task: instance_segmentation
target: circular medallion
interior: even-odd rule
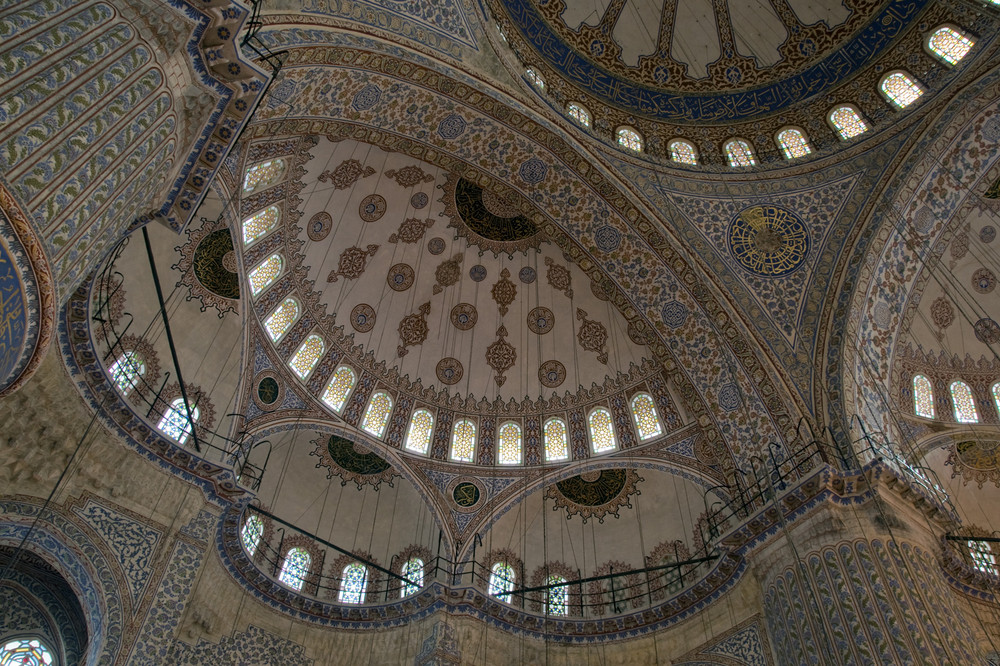
[[[400,263],[391,267],[387,275],[387,283],[394,291],[404,291],[410,288],[414,281],[415,274],[413,268],[406,264]]]
[[[453,325],[460,330],[468,330],[474,327],[478,319],[478,312],[474,305],[467,303],[460,303],[452,309],[450,315]]]
[[[482,489],[476,483],[466,480],[461,480],[451,490],[451,497],[461,510],[468,510],[474,508],[479,502],[483,493]]]
[[[423,192],[419,192],[412,195],[410,199],[410,204],[413,208],[417,209],[421,209],[427,205],[429,201],[429,198],[427,194]]]
[[[436,367],[436,375],[441,382],[447,385],[452,385],[458,382],[462,379],[464,373],[464,369],[461,363],[455,358],[450,357],[440,360]]]
[[[194,275],[203,287],[217,296],[227,299],[235,300],[240,298],[239,276],[232,268],[227,268],[227,263],[226,257],[235,252],[229,229],[220,229],[207,234],[196,247],[192,261]]]
[[[529,284],[533,283],[536,279],[537,275],[535,269],[528,267],[523,267],[519,272],[519,278],[521,282],[525,284]]]
[[[800,218],[790,211],[770,204],[764,204],[746,208],[734,217],[729,226],[727,240],[730,253],[743,268],[757,275],[772,277],[788,275],[800,267],[808,255],[810,240],[806,227]]]
[[[985,225],[980,231],[980,240],[984,243],[991,243],[995,239],[996,235],[996,229],[991,225]]]
[[[257,389],[257,395],[260,402],[266,405],[272,405],[277,401],[279,394],[280,388],[277,381],[274,377],[266,377],[259,382]]]
[[[530,330],[539,335],[545,334],[552,330],[554,323],[554,314],[550,309],[543,307],[537,307],[529,312],[527,319],[527,323]]]
[[[609,301],[609,295],[607,291],[604,286],[597,282],[592,280],[590,284],[592,294],[600,300],[605,301]]]
[[[319,212],[311,217],[307,225],[307,235],[311,241],[322,241],[327,237],[332,227],[332,218],[327,212]]]
[[[429,240],[427,246],[429,252],[433,255],[439,255],[444,252],[446,245],[444,239],[436,237]]]
[[[250,392],[250,396],[257,407],[264,411],[272,410],[282,403],[284,398],[284,388],[278,375],[271,370],[265,370],[254,377],[254,383]]]
[[[990,318],[981,318],[974,325],[974,333],[976,338],[985,344],[994,344],[1000,341],[1000,324]]]
[[[985,294],[992,292],[996,285],[996,278],[992,272],[984,268],[980,268],[975,271],[972,276],[972,285],[978,293]]]
[[[225,270],[233,273],[237,273],[238,267],[235,250],[231,250],[224,255],[222,259],[222,265]]]
[[[386,200],[381,196],[377,194],[372,194],[365,197],[362,201],[359,207],[359,216],[366,222],[374,222],[380,219],[384,214],[386,210]]]
[[[632,342],[638,345],[647,345],[652,338],[652,334],[643,322],[637,320],[629,323],[627,326],[627,333]]]
[[[366,304],[360,304],[351,311],[351,324],[354,329],[359,332],[364,333],[371,331],[375,324],[376,318],[375,312],[373,308]]]
[[[538,373],[539,381],[545,386],[549,388],[556,388],[564,382],[566,377],[566,370],[564,365],[558,361],[554,360],[550,360],[541,364]]]
[[[478,264],[470,268],[469,274],[471,279],[476,282],[481,282],[486,278],[487,274],[487,269],[483,266]]]

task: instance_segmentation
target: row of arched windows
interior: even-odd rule
[[[968,384],[960,379],[950,383],[949,390],[955,420],[960,423],[979,423],[980,417],[972,390]],[[912,380],[914,412],[917,416],[932,419],[937,418],[933,387],[932,382],[925,376],[917,373]],[[1000,413],[1000,381],[991,386],[991,391],[998,413]]]
[[[166,409],[162,415],[157,427],[162,432],[182,445],[186,443],[200,414],[197,405],[192,405],[190,409],[190,418],[182,397],[177,397]],[[133,350],[127,350],[122,353],[108,369],[109,374],[122,396],[127,397],[137,386],[146,372],[147,366],[145,362],[138,353]]]

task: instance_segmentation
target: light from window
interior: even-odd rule
[[[393,401],[390,395],[384,391],[379,391],[374,394],[370,400],[362,423],[362,428],[370,434],[376,437],[382,437],[390,418],[393,405]]]
[[[947,26],[941,26],[929,38],[927,44],[928,48],[943,61],[952,65],[956,64],[968,54],[975,42],[965,36],[959,32]]]
[[[278,254],[273,254],[259,265],[250,271],[248,278],[252,295],[257,296],[272,283],[281,272],[283,264],[283,258]]]
[[[503,41],[505,43],[507,43],[507,39],[501,26],[499,23],[495,23],[496,30]]]
[[[488,589],[488,595],[496,597],[506,603],[510,603],[511,593],[514,587],[516,578],[514,570],[510,565],[504,562],[497,562],[492,566]]]
[[[474,458],[476,431],[476,427],[474,423],[467,419],[463,419],[456,422],[453,428],[452,442],[451,447],[451,459],[458,462],[473,462]]]
[[[191,420],[188,419],[183,397],[174,400],[161,418],[158,427],[162,432],[176,441],[181,445],[185,443],[192,430],[192,423],[196,422],[199,417],[199,409],[195,406],[191,405]]]
[[[0,650],[0,666],[48,666],[54,663],[54,658],[50,650],[40,640],[32,638],[9,640]]]
[[[643,393],[639,393],[631,400],[631,407],[633,416],[639,436],[640,440],[644,441],[662,434],[663,430],[659,420],[653,399],[649,394]]]
[[[241,540],[245,549],[251,557],[255,554],[258,545],[264,530],[263,522],[260,516],[256,514],[251,514],[244,523],[241,530]]]
[[[737,139],[732,139],[723,146],[730,166],[733,167],[750,167],[756,164],[751,147],[747,142]]]
[[[583,126],[590,129],[592,121],[590,112],[585,107],[580,104],[572,101],[567,107],[567,112],[570,117]]]
[[[525,74],[528,79],[539,91],[544,92],[546,88],[546,85],[544,79],[532,69],[529,68],[525,70]]]
[[[777,137],[778,142],[784,153],[786,158],[790,160],[795,158],[804,157],[812,152],[807,140],[802,131],[794,128],[789,128],[779,133]]]
[[[311,555],[303,548],[297,547],[289,550],[286,554],[279,576],[279,582],[290,588],[298,591],[302,589],[304,583],[309,574],[309,570],[311,565]]]
[[[343,408],[356,380],[356,376],[353,370],[346,366],[340,366],[335,372],[324,392],[322,399],[332,410],[339,413]]]
[[[428,453],[432,437],[434,420],[432,415],[427,409],[418,409],[413,413],[404,446],[408,450],[424,455]]]
[[[254,165],[247,170],[243,187],[243,193],[246,195],[274,184],[279,180],[283,173],[285,168],[284,160],[279,158]]]
[[[992,386],[991,392],[994,398],[994,401],[998,414],[1000,414],[1000,381]]]
[[[638,153],[643,152],[643,140],[639,133],[632,129],[627,127],[622,127],[617,130],[617,141],[620,146]]]
[[[885,77],[881,83],[880,88],[887,98],[899,108],[905,108],[913,103],[923,94],[923,89],[905,74],[901,72],[894,72]]]
[[[146,370],[146,365],[138,355],[132,351],[126,351],[113,363],[109,369],[109,373],[113,381],[122,395],[128,395],[135,387],[140,379],[144,374]]]
[[[934,401],[932,385],[929,379],[923,375],[915,375],[913,378],[913,387],[914,411],[917,416],[933,419],[935,415]]]
[[[842,139],[846,140],[855,137],[868,131],[868,127],[856,110],[849,106],[840,106],[832,111],[829,116],[829,120],[837,130]]]
[[[243,240],[246,247],[276,227],[280,214],[277,206],[272,205],[260,211],[243,221]]]
[[[697,156],[693,145],[686,141],[682,140],[675,140],[670,142],[668,147],[670,152],[671,159],[676,162],[692,165],[697,165]]]
[[[290,328],[299,315],[299,305],[296,299],[292,298],[288,298],[265,320],[264,325],[273,343],[277,342]]]
[[[607,409],[601,408],[597,408],[592,411],[588,419],[592,444],[592,448],[595,453],[601,453],[615,449],[617,445],[616,444],[611,414]]]
[[[543,433],[546,461],[559,461],[569,459],[567,431],[566,425],[563,420],[556,418],[552,418],[545,422]]]
[[[998,572],[996,558],[992,552],[990,543],[976,540],[969,540],[967,543],[974,565],[981,572],[993,576],[999,576]]]
[[[319,336],[313,333],[305,341],[289,361],[288,365],[300,379],[305,380],[317,364],[325,349],[324,340]]]
[[[956,421],[960,423],[978,423],[979,419],[973,395],[969,386],[964,381],[955,381],[950,385],[950,390],[954,407],[954,413]]]
[[[502,465],[515,465],[521,463],[522,440],[521,428],[516,423],[508,422],[502,425],[499,430],[498,445],[498,462]]]
[[[424,562],[419,558],[410,558],[404,565],[400,574],[410,582],[404,582],[401,591],[401,597],[405,597],[416,593],[423,587],[424,581]]]
[[[553,615],[567,615],[569,603],[569,590],[564,577],[554,574],[548,576],[546,580],[546,585],[550,586],[546,593],[546,614]]]
[[[347,565],[343,571],[340,590],[338,595],[338,599],[341,603],[360,604],[364,602],[365,594],[367,586],[367,567],[359,563],[355,562]]]

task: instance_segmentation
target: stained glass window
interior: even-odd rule
[[[557,418],[552,418],[545,422],[543,433],[545,453],[546,461],[558,461],[568,459],[569,455],[566,423],[562,420]]]
[[[585,107],[580,104],[572,101],[567,107],[567,111],[568,115],[584,127],[590,128],[592,120],[590,112]]]
[[[254,165],[247,170],[243,187],[243,193],[248,194],[272,185],[278,181],[282,175],[285,169],[285,161],[279,158]]]
[[[680,140],[675,140],[670,142],[669,147],[670,155],[672,160],[678,162],[691,165],[697,165],[697,156],[693,145],[686,141]]]
[[[488,594],[497,597],[502,601],[506,603],[510,603],[511,593],[514,587],[516,578],[514,570],[510,565],[504,562],[497,562],[492,566],[488,589]]]
[[[995,405],[997,410],[998,414],[1000,414],[1000,381],[992,386],[991,392],[994,398]]]
[[[322,399],[330,408],[339,413],[343,408],[356,380],[356,376],[353,370],[346,366],[340,366],[334,373],[323,394]]]
[[[880,88],[887,98],[899,108],[905,108],[917,100],[923,93],[921,87],[902,72],[893,72],[885,77],[880,84]]]
[[[622,127],[617,130],[617,141],[620,146],[636,152],[642,152],[643,148],[643,140],[639,133],[632,129],[627,127]]]
[[[546,585],[550,586],[546,593],[546,613],[550,615],[567,615],[569,603],[569,590],[564,577],[553,574],[547,577],[546,581]]]
[[[974,565],[980,572],[994,576],[999,576],[998,572],[996,558],[992,552],[990,543],[981,541],[969,540],[967,543]]]
[[[955,381],[950,385],[950,390],[954,407],[954,413],[956,421],[960,423],[978,423],[979,419],[973,395],[969,386],[964,381]]]
[[[401,597],[405,597],[417,592],[423,587],[424,573],[424,562],[419,558],[410,558],[404,565],[400,574],[412,583],[403,583],[401,591]]]
[[[255,296],[259,294],[271,284],[281,272],[283,264],[283,258],[278,254],[273,254],[259,265],[250,271],[248,278],[251,289],[252,295]]]
[[[451,448],[451,459],[460,462],[473,462],[474,458],[476,435],[476,427],[474,423],[467,419],[463,419],[456,422],[453,428],[453,432]]]
[[[37,639],[32,638],[10,640],[0,648],[0,666],[48,666],[54,663],[54,658],[47,646]]]
[[[428,453],[432,437],[434,420],[432,415],[427,409],[418,409],[412,415],[405,443],[405,449],[425,455]]]
[[[836,128],[842,139],[846,140],[855,137],[868,131],[868,127],[857,111],[852,106],[840,106],[833,110],[829,115],[829,121]]]
[[[255,514],[251,514],[244,523],[241,530],[241,540],[244,547],[251,556],[255,554],[259,541],[263,533],[264,526],[261,517]]]
[[[146,370],[146,366],[142,359],[134,351],[126,351],[113,363],[109,369],[109,373],[118,389],[123,395],[127,395],[136,386]]]
[[[611,414],[607,409],[601,408],[597,408],[592,411],[588,417],[592,447],[594,453],[600,453],[612,450],[616,448],[616,443]]]
[[[752,150],[749,144],[743,140],[733,139],[723,145],[730,167],[750,167],[756,164]]]
[[[521,463],[522,440],[521,428],[516,423],[508,422],[502,425],[499,430],[498,445],[498,460],[500,465],[515,465]]]
[[[183,397],[174,400],[164,413],[157,427],[164,433],[182,445],[185,443],[192,430],[192,423],[197,421],[199,417],[199,410],[195,405],[191,405],[191,421],[188,420]]]
[[[800,129],[791,128],[781,131],[777,136],[777,140],[786,158],[790,160],[796,158],[806,156],[812,152],[804,133]]]
[[[384,391],[379,391],[372,396],[367,407],[362,424],[362,428],[367,432],[377,437],[381,437],[384,432],[390,418],[393,405],[393,401],[390,395]]]
[[[299,305],[296,299],[292,298],[288,298],[265,320],[264,325],[272,341],[277,342],[290,328],[299,315]]]
[[[924,375],[914,375],[913,380],[914,413],[918,416],[934,419],[935,417],[933,391],[931,382]]]
[[[546,86],[544,79],[532,69],[528,68],[525,72],[525,74],[529,81],[540,91],[545,92]]]
[[[942,26],[933,32],[927,42],[928,48],[938,57],[945,62],[952,65],[956,64],[966,56],[975,42],[954,29],[947,26]]]
[[[663,431],[656,409],[654,400],[649,394],[643,393],[639,393],[632,398],[631,405],[632,414],[636,425],[640,440],[646,440],[661,435]]]
[[[305,380],[317,364],[325,349],[325,345],[323,339],[315,334],[311,334],[304,342],[288,362],[288,365],[299,378]]]
[[[368,580],[367,571],[367,567],[359,563],[355,562],[346,566],[342,574],[341,586],[338,596],[338,600],[343,603],[360,604],[364,602]]]
[[[243,237],[244,245],[247,246],[251,244],[256,240],[275,228],[280,216],[279,210],[276,206],[272,205],[260,211],[243,221]]]
[[[504,43],[507,43],[507,39],[501,26],[498,22],[495,25],[498,33]]]
[[[286,554],[279,576],[279,582],[295,590],[301,590],[304,583],[309,574],[309,570],[311,565],[311,555],[303,548],[297,547],[289,550]]]

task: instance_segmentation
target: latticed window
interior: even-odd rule
[[[752,150],[749,144],[742,140],[734,139],[727,142],[724,146],[724,151],[727,157],[728,162],[731,167],[750,167],[756,164]]]
[[[549,587],[546,592],[546,598],[545,613],[551,615],[567,615],[569,604],[569,589],[567,584],[566,578],[553,574],[547,577],[546,584]]]
[[[248,194],[275,184],[281,177],[285,169],[285,163],[283,159],[278,158],[257,164],[252,166],[247,170],[243,187],[243,193]]]
[[[592,118],[590,112],[582,105],[575,102],[570,102],[567,107],[567,112],[569,116],[584,127],[590,128],[592,123]]]
[[[545,422],[543,434],[546,461],[559,461],[568,459],[569,455],[567,432],[567,427],[563,420],[556,418],[552,418]]]
[[[370,434],[376,437],[382,437],[390,418],[393,405],[393,401],[390,395],[384,391],[379,391],[374,394],[370,400],[362,423],[362,428]]]
[[[919,85],[902,72],[893,72],[885,77],[880,84],[880,89],[887,98],[900,109],[905,108],[915,102],[924,93]]]
[[[914,411],[917,416],[934,419],[935,417],[935,410],[932,384],[928,378],[923,375],[915,375],[913,378],[913,389]]]
[[[546,86],[544,79],[532,69],[529,68],[524,72],[529,81],[540,91],[545,92]]]
[[[264,325],[272,341],[277,342],[291,327],[294,322],[298,317],[300,312],[298,301],[293,298],[288,298],[265,320]]]
[[[275,228],[280,217],[279,209],[274,204],[260,211],[243,221],[243,237],[244,245],[249,245]]]
[[[811,153],[812,151],[804,134],[801,130],[793,128],[782,130],[777,136],[777,141],[787,159],[792,159],[802,157]]]
[[[324,342],[322,338],[315,334],[311,334],[299,348],[289,361],[288,365],[299,378],[304,380],[313,370],[324,352],[325,348]]]
[[[510,603],[511,593],[514,587],[516,580],[516,576],[513,567],[505,562],[496,562],[492,567],[489,581],[488,594],[496,597],[506,603]]]
[[[635,152],[643,152],[643,140],[639,133],[628,127],[622,127],[617,130],[617,141],[620,146]]]
[[[927,42],[928,49],[944,62],[952,65],[956,64],[968,54],[975,42],[959,32],[948,26],[942,26],[932,33]]]
[[[831,111],[828,117],[831,124],[835,127],[842,139],[846,140],[855,137],[868,131],[868,127],[860,115],[853,107],[847,105],[838,107]]]
[[[248,276],[248,280],[251,287],[251,292],[253,296],[257,296],[275,280],[282,270],[283,262],[281,255],[277,254],[273,254],[256,267],[249,272]]]
[[[950,385],[950,390],[954,408],[955,419],[960,423],[978,423],[979,419],[973,395],[969,386],[964,381],[955,381]]]
[[[356,376],[354,372],[350,367],[340,365],[334,373],[324,392],[322,399],[330,408],[339,413],[343,408],[356,380]]]
[[[129,394],[136,386],[146,370],[146,365],[136,352],[132,351],[126,351],[110,366],[109,373],[118,389],[123,395]]]
[[[187,412],[183,397],[174,400],[164,413],[159,423],[158,427],[162,432],[182,445],[186,442],[192,430],[192,425],[199,417],[199,409],[195,406],[191,405],[191,419],[187,419]]]
[[[668,147],[670,152],[671,159],[677,162],[692,165],[697,165],[697,156],[694,146],[689,142],[682,140],[675,140],[670,142]]]
[[[338,595],[338,599],[341,603],[360,604],[364,602],[368,580],[368,574],[367,567],[359,563],[355,562],[347,565],[343,571],[340,589]]]
[[[476,426],[471,420],[463,419],[456,422],[453,428],[450,459],[459,462],[473,462],[474,458],[476,435]]]
[[[49,666],[54,663],[54,656],[47,646],[36,638],[24,638],[7,641],[0,649],[0,666]]]
[[[613,428],[612,417],[609,411],[603,408],[597,408],[591,412],[588,419],[591,439],[592,448],[595,453],[602,453],[615,449],[617,445],[616,442]]]
[[[405,597],[416,593],[423,587],[424,581],[424,563],[422,559],[414,557],[408,560],[403,566],[400,574],[410,582],[404,582],[401,589],[401,597]]]
[[[252,557],[255,553],[264,530],[263,521],[259,515],[252,514],[248,516],[241,529],[241,540],[244,547]]]
[[[520,464],[521,460],[522,444],[522,436],[521,429],[516,423],[508,422],[502,425],[499,430],[498,443],[498,460],[500,465],[513,465]]]
[[[661,435],[663,431],[656,409],[654,400],[648,393],[639,393],[632,398],[631,405],[631,410],[640,440],[646,440]]]
[[[992,386],[991,390],[994,400],[994,401],[998,414],[1000,414],[1000,381]]]
[[[967,543],[974,565],[980,572],[994,576],[999,576],[998,572],[996,558],[992,551],[990,543],[976,540],[969,540]]]
[[[433,432],[434,417],[427,409],[417,409],[412,415],[404,446],[407,450],[426,455],[429,450]]]
[[[289,550],[286,554],[279,576],[279,582],[295,590],[301,590],[305,581],[309,574],[309,570],[311,565],[311,556],[304,548],[296,547]]]

